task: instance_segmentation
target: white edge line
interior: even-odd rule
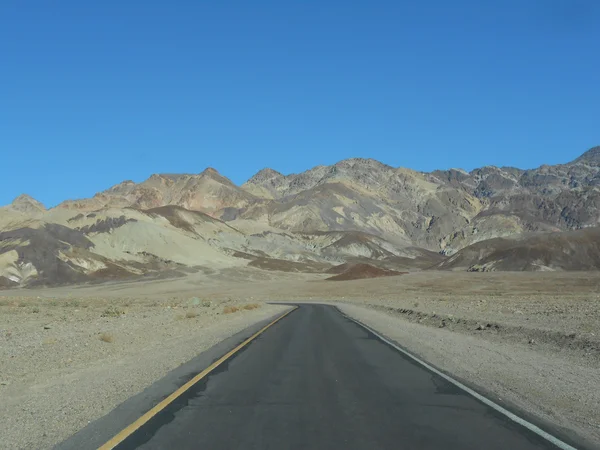
[[[524,427],[545,439],[563,450],[577,450],[576,448],[564,442],[552,435],[546,432],[537,426],[518,416],[458,381],[454,379],[405,350],[381,335],[370,327],[344,313],[340,310],[343,315],[358,325],[364,328],[376,336],[381,340],[418,363],[432,372],[448,381],[477,399],[488,406],[506,416],[513,421]]]

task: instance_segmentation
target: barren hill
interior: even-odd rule
[[[436,265],[435,268],[442,269],[478,271],[537,271],[560,270],[596,270],[600,268],[600,227],[594,227],[580,230],[550,233],[536,233],[505,238],[498,238],[482,241],[462,249],[446,260]]]
[[[365,263],[361,264],[351,265],[338,274],[328,278],[325,280],[332,281],[345,281],[369,278],[376,278],[388,276],[395,276],[402,275],[403,273],[376,267]]]
[[[368,264],[384,270],[421,270],[426,268],[476,270],[570,270],[599,268],[594,227],[600,225],[600,147],[594,147],[570,163],[528,170],[489,166],[470,171],[451,169],[424,173],[402,168],[395,168],[370,159],[353,158],[328,166],[319,166],[299,174],[285,175],[271,169],[263,169],[240,187],[210,167],[199,174],[157,174],[140,183],[125,181],[87,199],[66,201],[49,210],[29,196],[21,195],[10,205],[0,208],[0,285],[4,287],[80,282],[132,277],[181,276],[190,271],[211,271],[244,265],[269,270],[320,272],[342,264]]]
[[[138,184],[131,181],[125,181],[97,194],[92,199],[72,200],[64,202],[57,207],[78,210],[93,210],[101,208],[130,206],[142,209],[148,209],[168,205],[180,206],[190,210],[196,210],[209,213],[221,210],[226,207],[243,207],[256,200],[254,196],[236,186],[228,179],[219,174],[215,169],[209,168],[197,175],[187,174],[157,174],[153,175],[143,182]]]

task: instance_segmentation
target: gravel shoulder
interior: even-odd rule
[[[0,387],[0,449],[50,448],[94,420],[103,416],[125,400],[140,392],[175,368],[216,344],[254,324],[283,312],[287,307],[260,303],[220,301],[207,302],[194,297],[182,297],[161,301],[125,299],[47,299],[49,298],[0,298]]]

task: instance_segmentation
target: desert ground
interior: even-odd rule
[[[50,448],[207,348],[255,323],[281,314],[288,306],[267,304],[271,302],[334,302],[345,313],[365,323],[433,365],[524,414],[529,414],[593,445],[600,440],[600,272],[416,272],[403,275],[348,281],[325,281],[329,275],[271,272],[245,267],[219,269],[209,275],[198,273],[175,279],[50,288],[5,290],[0,292],[0,448]]]

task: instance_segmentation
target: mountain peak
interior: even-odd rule
[[[43,204],[27,194],[22,194],[14,199],[11,205],[11,207],[15,210],[26,213],[39,212],[43,212],[47,210]]]
[[[204,171],[199,174],[202,177],[208,177],[222,184],[227,185],[233,187],[237,187],[230,179],[226,177],[221,174],[215,169],[211,167],[207,167]]]
[[[202,175],[219,175],[220,177],[220,174],[217,170],[212,167],[207,167],[204,171],[199,174]]]
[[[595,146],[584,153],[579,157],[571,163],[582,163],[592,165],[600,165],[600,146]]]
[[[351,157],[353,158],[348,158],[340,161],[334,164],[334,166],[351,166],[349,167],[358,166],[364,166],[387,167],[391,167],[379,161],[372,158]]]
[[[130,180],[125,180],[111,187],[102,193],[116,193],[127,192],[131,190],[135,185],[136,184],[134,181]]]
[[[259,184],[265,181],[275,179],[283,178],[284,176],[283,174],[270,168],[263,168],[247,181],[247,184]]]

